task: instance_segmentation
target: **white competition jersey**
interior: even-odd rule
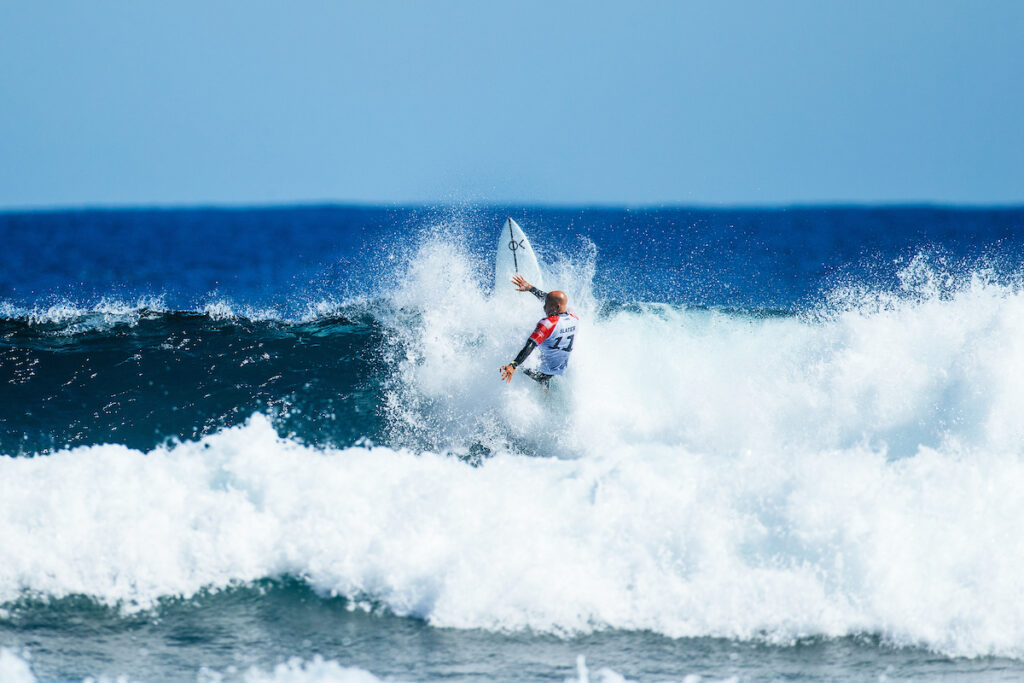
[[[573,314],[567,312],[546,317],[540,320],[529,338],[539,345],[540,359],[539,372],[550,375],[561,375],[565,370],[574,344],[579,319]]]

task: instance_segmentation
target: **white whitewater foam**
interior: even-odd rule
[[[387,319],[393,377],[386,400],[393,443],[437,450],[455,450],[481,446],[572,458],[637,446],[669,446],[718,456],[767,451],[805,453],[866,448],[896,458],[914,456],[922,446],[948,452],[1020,453],[1024,442],[1024,334],[1024,294],[1020,287],[1001,284],[980,275],[942,284],[919,261],[906,268],[904,290],[884,295],[872,292],[838,292],[824,315],[761,318],[643,303],[602,315],[592,295],[593,254],[559,264],[549,279],[569,293],[571,306],[581,318],[567,377],[557,381],[563,389],[548,399],[520,372],[509,387],[498,381],[498,367],[513,358],[542,314],[540,303],[528,294],[519,294],[522,307],[509,307],[506,298],[494,299],[480,282],[473,259],[443,242],[425,241],[388,297],[396,315]]]
[[[881,634],[887,641],[965,655],[1024,655],[1024,620],[1017,597],[1024,591],[1024,544],[1018,524],[1024,517],[1024,460],[1017,454],[964,455],[925,449],[897,462],[869,449],[807,453],[698,454],[672,447],[637,447],[572,461],[497,455],[475,469],[454,458],[381,449],[320,450],[279,438],[267,420],[258,414],[246,424],[194,442],[142,453],[117,445],[85,447],[30,459],[0,457],[0,602],[9,603],[28,592],[57,597],[80,593],[130,609],[150,606],[159,599],[281,575],[302,577],[319,592],[425,619],[438,626],[573,633],[600,628],[645,629],[672,636],[719,636],[785,643],[807,635]]]
[[[27,660],[20,656],[9,648],[0,648],[0,681],[7,683],[35,683],[36,679]]]
[[[244,679],[245,683],[378,683],[382,680],[366,670],[353,667],[344,667],[333,661],[328,661],[318,656],[308,662],[295,658],[278,665],[269,673],[254,667],[245,673]]]
[[[621,683],[627,683],[631,681],[608,667],[602,667],[592,674],[586,664],[586,658],[581,654],[577,658],[577,677],[565,679],[565,683]],[[682,683],[700,683],[704,681],[708,683],[716,683],[715,679],[706,679],[698,675],[691,674],[682,678]],[[718,679],[718,683],[738,683],[739,678],[731,677],[726,679]]]

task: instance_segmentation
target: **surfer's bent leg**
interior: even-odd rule
[[[524,369],[522,373],[541,384],[544,388],[548,389],[553,375],[542,373],[533,369]]]

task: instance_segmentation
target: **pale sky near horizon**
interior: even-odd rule
[[[113,1],[31,3],[0,0],[0,208],[131,205],[263,204],[306,202],[663,205],[771,205],[801,203],[867,203],[1024,204],[1024,2],[943,0],[620,2],[327,2]]]

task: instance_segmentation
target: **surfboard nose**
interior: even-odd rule
[[[539,262],[530,243],[522,229],[513,218],[508,217],[503,225],[502,232],[498,242],[495,265],[495,285],[496,291],[514,292],[509,283],[512,277],[518,274],[537,287],[543,287],[543,278]]]

